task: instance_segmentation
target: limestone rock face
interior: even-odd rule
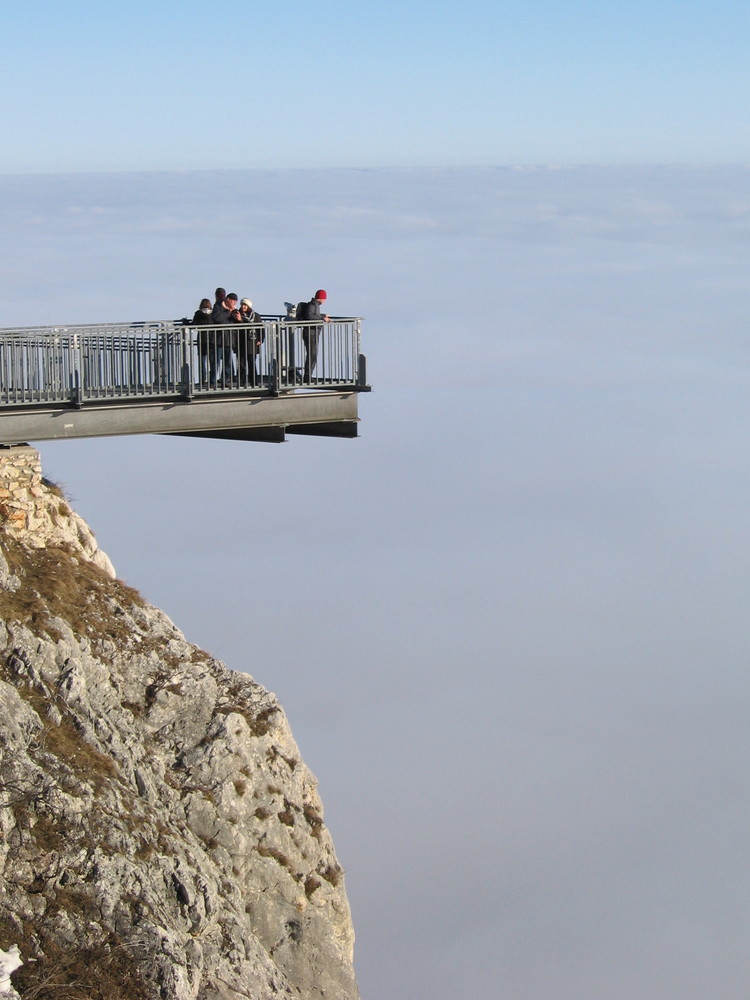
[[[356,1000],[358,993],[352,967],[353,934],[342,872],[326,827],[314,777],[303,763],[278,700],[246,674],[235,673],[187,641],[167,617],[118,580],[90,532],[51,485],[42,480],[32,448],[0,451],[0,485],[11,495],[0,498],[0,860],[0,950],[18,945],[24,964],[12,977],[16,991],[46,997],[39,983],[51,984],[49,995],[98,1000],[267,1000],[284,996],[316,1000]],[[22,476],[7,476],[20,463],[28,463]]]

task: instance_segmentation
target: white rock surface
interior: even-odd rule
[[[52,974],[61,982],[80,982],[95,1000],[214,1000],[301,998],[313,1000],[356,1000],[358,996],[352,965],[353,933],[342,873],[326,828],[314,778],[303,762],[277,699],[246,674],[235,673],[187,641],[169,619],[112,576],[90,531],[49,486],[35,482],[33,504],[7,508],[0,535],[0,805],[0,946],[19,941],[25,966],[17,976]],[[10,464],[0,452],[0,485]]]

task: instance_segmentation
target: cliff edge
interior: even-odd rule
[[[0,826],[0,948],[9,953],[17,944],[23,966],[13,973],[13,989],[36,1000],[268,1000],[291,996],[311,1000],[356,1000],[358,993],[352,967],[353,934],[342,872],[326,827],[314,777],[303,763],[278,700],[246,674],[234,672],[187,641],[172,621],[120,581],[92,533],[54,485],[43,480],[38,453],[30,447],[0,450]]]

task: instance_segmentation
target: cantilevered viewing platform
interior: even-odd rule
[[[257,323],[194,327],[173,321],[78,326],[0,329],[0,445],[73,438],[154,433],[279,442],[288,434],[357,437],[358,393],[369,390],[361,344],[361,318],[331,318],[329,323],[304,322],[270,316]]]

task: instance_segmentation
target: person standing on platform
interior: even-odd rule
[[[247,298],[242,298],[240,305],[240,315],[243,323],[252,325],[250,329],[242,329],[238,331],[238,347],[237,351],[239,380],[241,386],[255,386],[258,379],[256,363],[265,334],[261,317],[253,308],[252,301]]]
[[[227,330],[223,331],[219,330],[214,333],[215,342],[210,373],[211,388],[215,388],[217,383],[218,363],[221,359],[222,365],[220,378],[223,386],[230,384],[233,371],[232,344],[232,333]],[[238,296],[234,293],[230,293],[219,302],[218,296],[223,289],[216,289],[217,299],[212,312],[212,321],[214,325],[225,326],[231,323],[232,312],[237,310]]]
[[[208,330],[202,329],[197,332],[197,345],[199,361],[199,379],[201,384],[205,385],[208,378],[210,352],[212,336]],[[191,325],[195,327],[206,327],[212,325],[212,306],[209,299],[203,298],[195,313]]]
[[[327,323],[331,320],[328,314],[321,314],[321,306],[327,299],[327,292],[323,289],[318,289],[309,302],[298,304],[296,318],[311,321],[315,321],[316,325],[302,328],[302,337],[306,352],[304,366],[303,379],[306,383],[310,381],[317,362],[319,340],[322,327],[319,325],[323,322]]]

